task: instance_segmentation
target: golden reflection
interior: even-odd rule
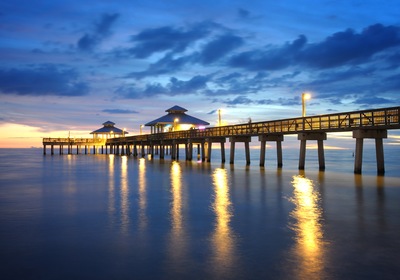
[[[321,222],[322,218],[322,211],[319,205],[319,193],[314,190],[313,181],[300,175],[293,177],[294,197],[290,200],[296,205],[291,214],[295,221],[292,228],[296,234],[296,245],[294,249],[294,253],[300,261],[300,268],[297,272],[301,279],[323,279],[324,259],[325,243],[323,239],[323,230]]]
[[[213,172],[214,200],[212,207],[216,216],[216,224],[212,239],[215,256],[215,260],[213,262],[218,270],[216,271],[222,278],[224,273],[228,272],[233,264],[234,250],[234,240],[233,233],[230,226],[230,222],[232,217],[232,204],[230,200],[228,178],[226,169],[218,168]]]
[[[115,189],[114,172],[114,155],[110,154],[112,155],[109,155],[109,177],[108,175],[109,181],[109,186],[108,190],[109,194],[109,200],[108,211],[110,216],[113,217],[115,212],[115,200],[114,193]]]
[[[184,205],[182,196],[182,178],[181,167],[178,161],[174,161],[171,165],[170,174],[171,190],[171,199],[172,197],[170,215],[171,215],[172,229],[170,239],[169,253],[173,264],[180,270],[185,269],[182,267],[182,263],[185,259],[185,254],[187,245],[183,221],[183,209]]]
[[[147,204],[146,191],[146,161],[144,158],[140,158],[142,159],[139,159],[139,172],[138,176],[139,192],[139,227],[140,231],[145,229],[147,225],[146,208]]]
[[[121,198],[120,196],[121,202],[121,228],[123,232],[126,232],[128,227],[129,221],[129,198],[128,177],[127,173],[128,165],[128,160],[127,156],[122,156],[121,159],[121,193],[120,191]]]

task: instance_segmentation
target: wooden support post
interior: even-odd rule
[[[76,153],[78,156],[79,152],[79,145],[77,145],[76,148]]]
[[[160,153],[159,157],[160,159],[164,159],[165,149],[165,147],[162,143],[160,146]]]
[[[325,162],[324,151],[323,140],[317,140],[318,146],[318,153],[319,165],[319,169],[320,171],[324,171],[325,169]]]
[[[46,155],[46,145],[43,145],[43,155]]]
[[[233,140],[230,145],[231,145],[230,148],[230,164],[234,164],[234,160],[235,148],[235,143]]]
[[[229,141],[231,142],[230,165],[234,163],[235,144],[237,142],[244,142],[245,146],[246,165],[250,165],[250,151],[249,144],[251,141],[251,137],[249,136],[237,136],[233,137],[230,137]]]
[[[211,162],[212,145],[212,142],[210,141],[208,142],[207,143],[207,162]]]
[[[145,156],[145,146],[142,142],[141,147],[141,157],[144,158]]]
[[[265,166],[265,159],[266,145],[266,141],[264,140],[260,140],[261,144],[260,149],[260,161],[259,165],[262,167]]]
[[[201,143],[201,156],[202,162],[205,162],[206,156],[205,146],[205,142]]]
[[[282,165],[282,147],[281,142],[285,140],[283,134],[278,134],[276,135],[260,135],[259,138],[260,143],[261,141],[260,154],[260,166],[264,166],[265,164],[266,143],[267,141],[272,142],[276,142],[277,156],[277,164],[278,168],[283,166]]]
[[[362,129],[353,131],[353,138],[356,138],[356,145],[355,162],[354,173],[358,174],[362,174],[362,162],[363,144],[363,140],[367,138],[374,139],[375,141],[376,154],[377,170],[377,175],[384,175],[385,171],[384,162],[383,138],[387,138],[387,130],[383,129],[373,130],[371,129],[367,130],[363,130]]]
[[[189,160],[191,161],[193,158],[193,143],[189,143],[189,152],[188,150],[189,154]]]
[[[276,142],[277,152],[277,164],[278,168],[281,168],[283,165],[282,148],[282,141],[278,141]],[[282,136],[283,138],[283,135]]]
[[[225,158],[225,142],[222,142],[220,143],[221,147],[221,162],[224,163],[225,163],[226,159]]]
[[[246,165],[250,165],[250,155],[249,142],[246,141],[244,144],[245,144],[245,151],[246,161]]]
[[[298,169],[300,170],[304,170],[305,166],[306,147],[306,140],[301,140],[300,147],[299,164]]]
[[[356,174],[361,174],[362,172],[362,166],[363,148],[363,143],[364,139],[362,138],[357,138],[356,141],[355,159],[354,172]]]
[[[54,155],[54,145],[51,145],[51,155]]]
[[[176,160],[176,146],[175,142],[173,142],[171,148],[171,158],[172,160]]]
[[[318,146],[318,150],[319,170],[324,172],[325,168],[325,161],[324,154],[323,141],[327,139],[327,137],[326,133],[320,132],[308,132],[306,133],[299,133],[298,136],[298,140],[301,140],[300,145],[299,166],[299,170],[304,170],[305,166],[306,148],[306,141],[309,140],[317,140]]]

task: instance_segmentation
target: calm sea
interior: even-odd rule
[[[307,151],[306,171],[297,170],[298,150],[284,151],[283,168],[277,169],[272,151],[264,169],[258,166],[258,151],[252,151],[252,164],[246,168],[243,158],[243,151],[238,151],[234,165],[220,163],[218,149],[213,151],[212,163],[186,162],[183,153],[178,161],[107,155],[42,155],[42,149],[0,149],[0,279],[400,279],[400,147],[385,147],[386,176],[375,176],[374,150],[364,152],[363,175],[353,175],[354,159],[350,150],[326,151],[326,172],[318,172],[315,151]]]

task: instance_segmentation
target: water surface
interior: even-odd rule
[[[352,157],[348,153],[335,156],[344,160],[327,162],[327,172],[318,172],[311,153],[304,172],[295,169],[297,153],[285,155],[283,169],[276,169],[273,162],[268,162],[266,168],[260,168],[256,159],[247,168],[239,157],[235,165],[221,164],[216,160],[210,163],[165,160],[107,155],[67,155],[41,156],[41,149],[13,150],[0,149],[0,249],[2,279],[187,279],[329,279],[397,279],[400,272],[400,177],[395,175],[399,165],[387,158],[387,176],[374,176],[373,167],[367,166],[364,175],[352,175]]]

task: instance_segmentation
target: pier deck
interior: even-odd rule
[[[107,139],[104,143],[90,143],[96,147],[105,145],[106,154],[109,148],[110,153],[137,156],[137,146],[141,147],[143,156],[145,147],[153,157],[155,149],[160,149],[160,158],[164,157],[165,147],[170,147],[172,160],[179,158],[179,145],[185,145],[186,159],[192,160],[193,143],[201,146],[202,160],[211,161],[211,143],[221,143],[221,160],[225,163],[225,153],[224,144],[228,138],[231,143],[230,164],[234,163],[235,142],[241,142],[245,143],[246,163],[250,165],[249,150],[249,144],[251,137],[258,136],[261,143],[260,166],[264,166],[265,156],[265,145],[267,141],[276,142],[277,150],[278,167],[282,167],[282,152],[281,143],[284,139],[284,135],[297,134],[300,142],[299,169],[304,169],[306,150],[306,140],[316,140],[318,145],[319,168],[324,171],[325,165],[323,141],[327,139],[327,133],[353,131],[353,136],[356,140],[355,173],[361,173],[363,145],[363,140],[367,138],[375,139],[376,149],[378,174],[384,174],[383,144],[382,139],[387,137],[387,130],[394,129],[400,129],[400,107],[383,108],[303,117],[231,125],[181,131],[140,135]],[[44,149],[49,144],[53,150],[53,145],[66,145],[60,139],[59,143],[55,138],[43,138]],[[77,145],[85,145],[85,143],[76,142]],[[103,139],[91,139],[95,141]]]

